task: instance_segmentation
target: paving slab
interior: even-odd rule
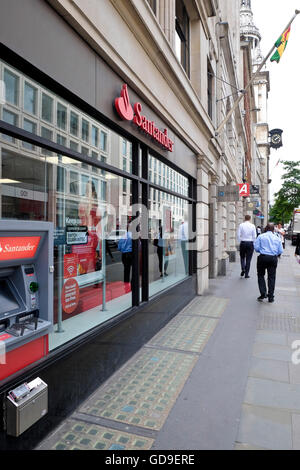
[[[237,441],[241,443],[246,443],[256,447],[257,446],[267,449],[278,450],[291,450],[293,446],[291,424],[291,414],[277,409],[259,407],[247,405],[243,405],[242,412],[241,426],[240,427]]]
[[[289,383],[290,379],[289,370],[289,364],[286,362],[275,360],[263,359],[256,357],[252,357],[249,372],[249,377],[253,377]]]
[[[251,405],[281,409],[282,410],[288,410],[300,412],[300,385],[272,381],[272,380],[261,379],[249,377],[246,389],[244,403]]]
[[[293,444],[293,449],[296,450],[300,450],[300,414],[294,414],[293,412],[292,417],[292,424]]]
[[[290,362],[292,353],[291,348],[287,346],[283,346],[278,344],[260,343],[255,342],[253,348],[253,356],[258,358],[275,360],[282,361]]]
[[[256,343],[265,343],[276,344],[286,346],[288,345],[287,340],[287,334],[274,331],[268,331],[260,330],[262,331],[257,331],[255,339]]]

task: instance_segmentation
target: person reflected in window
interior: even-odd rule
[[[185,214],[184,220],[180,226],[179,229],[178,237],[179,241],[180,241],[182,254],[184,263],[185,273],[186,275],[189,274],[189,269],[188,248],[188,224],[187,217]]]
[[[157,253],[159,261],[159,270],[161,279],[164,275],[168,277],[167,271],[168,265],[168,261],[166,258],[166,240],[164,240],[162,230],[161,222],[159,222],[159,230],[157,236]]]
[[[119,240],[118,246],[118,250],[122,253],[122,261],[124,268],[124,283],[128,283],[130,282],[130,278],[132,263],[132,233],[129,231],[127,226],[127,231],[125,236]]]

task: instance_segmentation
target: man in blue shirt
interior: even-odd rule
[[[119,241],[118,246],[118,250],[121,251],[122,255],[122,262],[124,266],[124,283],[129,283],[130,281],[130,275],[132,264],[132,233],[129,231],[127,231],[126,235],[122,238]]]
[[[274,294],[276,278],[276,272],[278,260],[278,256],[282,255],[283,249],[282,244],[279,238],[274,233],[274,224],[269,223],[266,227],[265,232],[256,239],[254,246],[256,252],[260,253],[257,260],[257,270],[259,290],[261,295],[257,300],[260,301],[268,297],[269,302],[274,302]],[[265,274],[266,269],[268,274],[268,295],[266,289]]]

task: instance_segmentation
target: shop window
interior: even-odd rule
[[[154,209],[150,209],[149,218],[150,235],[149,246],[149,280],[150,284],[149,289],[150,295],[154,295],[164,289],[178,282],[188,276],[189,272],[188,233],[188,203],[182,200],[186,213],[184,218],[177,215],[180,204],[180,198],[175,198],[168,203],[164,197],[164,193],[157,191],[157,197],[154,190],[154,200],[157,199],[160,204],[155,204]]]
[[[25,81],[24,88],[24,110],[29,113],[35,115],[37,110],[37,89],[33,86]]]
[[[65,130],[66,130],[67,124],[67,107],[58,102],[57,105],[57,125],[60,129]]]
[[[52,123],[53,119],[53,104],[54,102],[52,98],[46,94],[44,93],[42,93],[42,116],[41,116],[43,120],[48,122],[51,123]]]
[[[177,57],[189,77],[190,67],[189,63],[190,59],[190,24],[189,19],[183,0],[176,0],[176,9],[175,32],[175,50]]]
[[[18,106],[19,102],[19,80],[18,76],[14,74],[10,71],[6,69],[4,69],[4,73],[5,93],[5,101],[8,103],[13,105]]]
[[[3,121],[15,126],[18,126],[18,115],[12,112],[5,109],[3,109],[3,115],[2,117]],[[15,141],[16,140],[12,137],[4,134],[2,134],[2,138],[9,142],[14,143]]]

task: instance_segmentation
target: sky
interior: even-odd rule
[[[270,161],[270,177],[272,181],[270,188],[270,195],[271,203],[274,198],[274,193],[280,189],[282,183],[281,178],[283,167],[280,163],[276,166],[278,160],[299,160],[300,154],[300,62],[300,13],[292,23],[291,32],[287,46],[279,63],[267,61],[267,69],[270,73],[270,89],[268,103],[268,122],[270,130],[277,128],[282,129],[283,147],[277,150],[271,148]],[[254,23],[258,28],[262,37],[261,48],[263,56],[267,55],[293,16],[296,9],[300,10],[300,0],[252,0],[252,7]]]

